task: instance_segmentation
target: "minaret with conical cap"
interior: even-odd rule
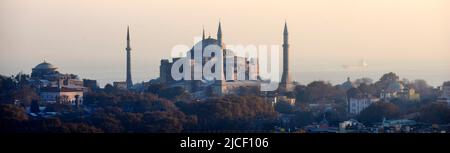
[[[126,70],[127,68],[126,76],[126,80],[127,88],[129,89],[133,86],[131,74],[131,57],[130,53],[131,51],[130,40],[129,27],[127,27],[127,45],[126,49],[127,55],[127,63]]]
[[[220,47],[224,47],[221,45],[223,44],[222,39],[222,32],[221,23],[219,20],[218,32],[217,33],[217,38],[218,44]]]
[[[281,81],[281,88],[285,91],[292,91],[292,87],[291,76],[289,66],[289,48],[288,33],[287,22],[285,22],[283,37],[283,71]]]
[[[214,92],[219,95],[222,95],[227,93],[226,84],[225,76],[224,71],[225,66],[224,61],[224,59],[222,59],[222,65],[223,63],[222,70],[222,71],[218,73],[221,73],[220,79],[216,80],[215,79],[215,83]],[[223,42],[223,37],[222,32],[221,23],[219,20],[219,24],[217,34],[217,42],[222,51],[224,51]]]
[[[202,39],[203,40],[205,40],[205,28],[203,26]]]

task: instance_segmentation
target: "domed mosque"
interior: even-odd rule
[[[194,97],[204,97],[209,94],[218,95],[223,95],[237,93],[241,87],[258,88],[259,91],[261,82],[267,81],[261,79],[259,71],[259,62],[257,57],[250,57],[240,56],[234,51],[227,49],[223,39],[221,23],[219,22],[217,34],[217,38],[215,39],[210,36],[206,38],[204,28],[203,31],[202,40],[197,43],[189,50],[187,52],[186,56],[167,59],[162,59],[160,65],[160,76],[158,80],[161,83],[166,84],[172,87],[178,86],[183,87],[194,95]],[[222,79],[206,79],[204,75],[197,79],[194,74],[204,74],[203,72],[206,64],[215,58],[215,53],[220,53],[223,55],[222,66],[218,67],[223,67],[222,71]],[[191,70],[190,75],[191,80],[174,80],[172,76],[172,67],[179,59],[184,59],[189,61]],[[287,88],[291,83],[290,75],[288,67],[288,59],[287,61],[288,54],[283,54],[285,59],[283,65],[283,76],[280,83],[281,87],[285,87],[290,90],[290,88]],[[284,36],[283,52],[288,52],[287,25],[285,25]],[[212,67],[210,72],[215,73],[215,67]],[[201,65],[201,69],[196,68],[196,65]],[[211,53],[210,57],[203,55]],[[182,66],[179,71],[183,71]],[[199,52],[201,55],[196,57]],[[256,71],[252,69],[256,67]],[[200,57],[202,59],[196,59]]]
[[[45,61],[41,63],[32,68],[31,79],[32,77],[31,84],[39,91],[40,101],[48,103],[63,103],[67,104],[78,105],[82,103],[83,99],[83,93],[85,88],[83,86],[83,81],[79,80],[77,76],[73,74],[62,74],[59,72],[57,67]]]
[[[48,63],[44,60],[45,61],[35,66],[32,70],[31,77],[38,78],[42,78],[54,75],[56,75],[60,74],[57,70],[58,68],[53,65],[49,63]]]
[[[249,67],[252,66],[257,67],[256,59],[249,57],[245,57],[235,56],[234,52],[226,48],[225,44],[223,41],[221,25],[219,21],[219,25],[217,33],[217,38],[215,39],[210,36],[206,37],[204,28],[203,31],[202,40],[197,43],[188,51],[185,57],[172,58],[170,62],[169,59],[165,59],[161,60],[159,81],[170,86],[180,86],[193,93],[194,93],[194,97],[198,92],[201,96],[204,91],[212,90],[214,93],[219,95],[233,93],[238,87],[254,87],[260,84],[256,83],[260,80],[249,80],[250,75],[259,77],[259,72],[249,71]],[[195,79],[193,74],[203,74],[203,69],[206,63],[211,60],[216,56],[215,53],[221,53],[223,56],[223,70],[222,75],[224,78],[217,80],[206,79],[203,75],[201,79]],[[172,77],[171,71],[173,64],[183,58],[189,60],[192,64],[190,66],[192,71],[191,76],[192,80],[174,80]],[[227,72],[227,62],[233,62],[233,70]],[[196,72],[196,69],[194,65],[202,65],[202,72]],[[245,72],[238,72],[237,67],[245,68]],[[237,80],[238,76],[245,76],[245,80]],[[195,56],[200,53],[201,59],[197,59]],[[204,57],[209,52],[211,53],[211,57]],[[215,68],[212,66],[211,72],[215,73]],[[202,52],[197,52],[198,50]]]

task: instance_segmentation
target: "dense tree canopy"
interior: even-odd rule
[[[438,124],[443,124],[450,123],[450,108],[446,105],[448,104],[442,104],[436,103],[434,104],[430,104],[423,107],[420,111],[420,115],[418,118],[418,120],[425,123]]]
[[[373,104],[368,107],[361,112],[360,113],[357,117],[358,121],[363,122],[361,123],[368,124],[377,123],[381,122],[383,118],[390,119],[394,119],[399,116],[399,108],[395,105],[391,103],[379,102],[374,104]]]
[[[321,81],[315,81],[305,86],[307,87],[300,86],[296,87],[295,91],[296,93],[297,101],[300,102],[314,103],[318,101],[328,100],[329,101],[335,101],[345,99],[346,95],[345,90],[337,88],[329,83],[328,83]]]
[[[226,97],[222,97],[212,98],[199,102],[179,104],[183,112],[190,115],[196,115],[198,119],[198,130],[259,130],[272,129],[273,127],[267,125],[276,121],[277,114],[270,103],[265,102],[262,98],[253,96],[243,96],[239,97],[235,96],[228,96]]]
[[[280,113],[289,114],[293,113],[295,110],[295,108],[290,104],[286,102],[282,101],[281,101],[277,103],[276,102],[275,109],[276,111]]]
[[[239,88],[235,95],[225,96],[211,95],[206,99],[194,99],[183,87],[170,87],[163,84],[146,84],[142,90],[132,91],[118,89],[108,83],[105,88],[85,93],[83,106],[78,107],[62,104],[45,104],[37,102],[38,98],[35,89],[30,86],[29,75],[18,75],[11,77],[0,76],[0,131],[17,132],[43,132],[106,133],[118,133],[127,132],[132,133],[163,132],[167,133],[180,132],[199,132],[237,130],[249,131],[258,130],[270,131],[280,124],[282,119],[289,118],[289,128],[302,127],[319,122],[325,118],[332,126],[338,126],[339,122],[349,119],[347,115],[347,97],[362,97],[366,95],[378,96],[381,90],[400,79],[395,73],[387,73],[374,83],[368,78],[356,79],[355,87],[348,90],[343,89],[323,81],[315,81],[305,86],[296,84],[294,92],[288,93],[288,97],[296,97],[296,106],[281,101],[274,105],[264,99],[256,88]],[[433,103],[417,103],[396,99],[389,100],[392,103],[379,102],[368,107],[357,116],[358,120],[366,124],[381,122],[383,118],[390,119],[401,118],[413,114],[419,122],[443,124],[450,122],[450,109],[444,105],[434,103],[439,95],[435,88],[431,87],[424,80],[406,81],[401,82],[406,86],[414,89],[426,98],[425,101]],[[55,116],[45,116],[46,112],[57,113]],[[39,106],[46,106],[44,111],[39,110]],[[35,114],[28,115],[26,109]]]
[[[315,121],[315,117],[313,113],[309,111],[296,111],[294,114],[293,122],[293,126],[296,127],[303,127],[313,123]]]
[[[167,85],[163,84],[152,84],[148,86],[147,91],[148,92],[153,94],[158,95],[164,98],[172,100],[190,100],[191,98],[190,94],[182,87],[176,86],[178,87],[168,87]]]
[[[29,75],[21,74],[17,74],[16,76],[8,77],[0,76],[0,103],[11,103],[17,100],[23,104],[25,105],[29,105],[33,99],[37,99],[39,98],[37,94],[33,88],[31,86],[29,82],[30,78],[30,76]]]
[[[23,121],[28,120],[28,114],[27,116],[26,111],[24,108],[9,104],[0,104],[0,116],[2,120],[2,121],[6,120]]]

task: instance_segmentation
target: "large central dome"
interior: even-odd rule
[[[201,40],[200,42],[196,43],[188,53],[188,56],[190,54],[191,56],[191,58],[194,58],[195,51],[193,50],[198,49],[200,49],[202,52],[202,56],[206,50],[217,49],[221,49],[219,50],[220,52],[224,51],[222,49],[225,48],[225,45],[222,43],[221,47],[219,44],[219,41],[216,39],[209,37],[209,38]],[[192,54],[189,53],[194,53]]]
[[[204,48],[212,45],[216,45],[219,46],[219,44],[218,40],[210,37],[208,38],[203,40],[199,42],[193,46],[192,51],[195,48]]]
[[[53,65],[44,61],[44,62],[41,63],[35,66],[32,70],[31,76],[33,77],[37,77],[44,78],[45,76],[59,74],[58,70],[57,72],[57,67],[56,67]]]
[[[55,70],[58,68],[56,67],[51,64],[44,61],[44,62],[37,65],[37,67],[36,65],[34,69],[39,70]]]

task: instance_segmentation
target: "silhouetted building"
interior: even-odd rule
[[[362,111],[371,105],[379,101],[379,99],[371,96],[365,95],[367,96],[358,97],[354,97],[350,98],[349,103],[349,113],[353,115],[357,115]]]
[[[49,103],[59,103],[63,104],[80,105],[83,103],[83,89],[70,88],[62,87],[61,88],[55,87],[43,87],[45,88],[41,88],[39,94],[41,101]]]
[[[63,74],[59,72],[57,67],[45,61],[44,62],[39,64],[32,69],[31,82],[34,87],[39,88],[49,86],[56,86],[59,84],[64,87],[72,88],[76,88],[83,87],[83,81],[79,80],[77,76],[73,74]]]
[[[60,74],[57,70],[58,68],[49,63],[48,63],[45,61],[35,66],[32,70],[31,77],[36,78],[42,78],[55,77]]]
[[[83,86],[93,91],[95,91],[99,89],[99,87],[97,81],[98,80],[83,79]]]
[[[128,89],[127,86],[128,85],[127,82],[113,82],[113,87],[117,89],[125,90]]]
[[[83,85],[83,81],[79,80],[77,76],[73,74],[62,74],[59,72],[57,67],[45,61],[39,64],[32,69],[32,73],[31,82],[32,86],[38,91],[40,98],[41,102],[54,103],[60,103],[78,105],[82,104],[83,98],[83,93],[85,89]]]
[[[181,86],[192,93],[196,96],[207,96],[207,91],[211,91],[213,94],[220,95],[236,93],[240,87],[259,87],[261,80],[259,79],[258,62],[256,58],[237,56],[234,51],[227,49],[223,41],[223,35],[220,21],[219,23],[217,34],[217,39],[211,38],[211,35],[206,39],[204,30],[203,29],[202,40],[194,45],[187,53],[186,57],[177,58],[167,59],[162,59],[160,64],[160,76],[159,81],[170,86]],[[207,79],[202,75],[202,79],[184,80],[174,80],[171,72],[173,64],[182,59],[185,59],[189,61],[192,73],[190,78],[194,78],[194,74],[203,74],[202,72],[198,72],[195,67],[200,66],[203,68],[207,62],[212,60],[217,56],[213,54],[211,57],[206,57],[202,56],[207,52],[220,53],[223,55],[223,62],[221,63],[223,68],[221,72],[217,72],[221,75],[220,79]],[[197,50],[199,50],[200,56],[202,59],[196,59]],[[245,79],[238,79],[238,76],[244,76]],[[243,68],[245,71],[239,71],[239,68]],[[215,73],[214,67],[210,70]],[[256,70],[252,72],[251,68],[255,68]],[[231,66],[227,66],[231,63],[235,63]],[[249,79],[254,76],[255,79]],[[230,68],[231,70],[226,70]]]
[[[438,102],[446,103],[450,108],[450,80],[449,82],[445,82],[441,88],[442,92],[441,96],[438,98]]]
[[[223,55],[223,67],[222,72],[219,72],[223,79],[211,80],[205,79],[203,75],[201,80],[195,79],[193,75],[190,77],[194,80],[182,80],[178,81],[173,79],[171,71],[173,64],[184,57],[179,58],[165,59],[161,60],[159,81],[170,86],[182,86],[195,95],[202,95],[201,92],[210,91],[214,94],[220,95],[236,93],[240,87],[256,87],[260,88],[260,85],[266,80],[261,80],[259,69],[259,61],[257,57],[243,57],[239,56],[233,51],[227,48],[223,41],[223,34],[221,25],[219,21],[217,36],[217,40],[210,37],[206,38],[204,30],[203,31],[202,40],[194,45],[192,49],[188,51],[187,56],[192,56],[186,58],[191,67],[190,67],[192,74],[202,74],[202,72],[197,72],[196,66],[200,65],[204,68],[205,63],[213,59],[214,55],[211,57],[203,57],[204,51],[211,49],[218,49]],[[285,23],[284,29],[283,54],[283,70],[282,77],[279,88],[282,93],[293,91],[294,86],[291,77],[289,65],[289,49],[287,24]],[[201,49],[202,56],[202,60],[195,59],[195,50]],[[292,102],[292,99],[286,97],[284,98]],[[238,69],[245,69],[243,72]],[[243,75],[246,79],[241,79]],[[210,46],[219,46],[215,48]],[[212,71],[216,71],[213,68]]]
[[[343,83],[337,86],[340,88],[346,90],[348,90],[355,87],[355,85],[351,82],[350,77],[348,77],[346,82]]]

